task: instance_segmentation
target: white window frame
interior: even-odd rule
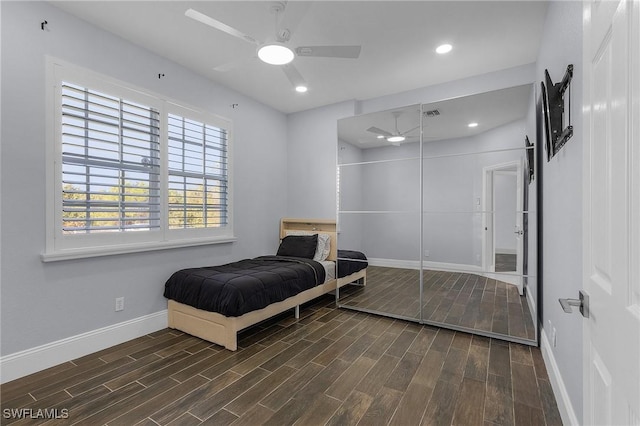
[[[203,110],[185,105],[149,91],[136,88],[131,85],[52,57],[46,57],[46,72],[46,130],[46,239],[45,250],[40,257],[44,262],[138,252],[230,242],[235,241],[233,225],[233,130],[231,121]],[[63,234],[62,229],[62,174],[61,81],[65,81],[158,109],[160,116],[160,196],[161,213],[159,229],[139,232],[117,232],[78,234]],[[227,225],[218,227],[186,229],[168,229],[168,140],[167,129],[169,113],[174,114],[209,125],[225,129],[227,134]]]

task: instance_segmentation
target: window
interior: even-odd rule
[[[160,228],[160,179],[159,175],[160,143],[159,138],[160,132],[159,111],[151,107],[138,104],[62,81],[61,88],[62,200],[62,232],[66,234],[152,230]]]
[[[169,142],[168,161],[169,187],[169,229],[202,228],[223,226],[227,224],[227,190],[228,186],[227,165],[227,139],[226,130],[169,113],[168,120],[168,138]]]
[[[51,59],[49,65],[52,91],[49,96],[52,103],[51,136],[48,167],[54,176],[47,188],[47,211],[51,213],[47,223],[47,248],[42,257],[45,261],[233,241],[230,166],[230,123],[216,116],[129,87],[105,77]]]

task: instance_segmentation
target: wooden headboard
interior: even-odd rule
[[[335,261],[337,258],[337,244],[336,221],[333,219],[309,219],[287,218],[282,218],[280,225],[280,239],[285,237],[287,231],[299,231],[323,233],[330,235],[331,244],[330,253],[327,260]]]

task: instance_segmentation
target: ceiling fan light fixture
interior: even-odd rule
[[[294,52],[290,49],[282,44],[276,43],[272,43],[270,44],[266,44],[260,47],[257,52],[259,59],[268,64],[275,65],[284,65],[290,63],[294,58]]]
[[[436,48],[436,52],[439,54],[444,54],[449,53],[452,49],[452,45],[450,44],[442,44]]]
[[[405,139],[405,137],[400,135],[395,135],[397,136],[391,136],[387,137],[387,141],[392,143],[403,142]]]

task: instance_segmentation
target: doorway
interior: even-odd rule
[[[523,295],[523,282],[524,234],[523,219],[522,160],[489,166],[484,168],[483,207],[483,250],[482,254],[483,268],[487,276],[517,286],[519,294]]]

